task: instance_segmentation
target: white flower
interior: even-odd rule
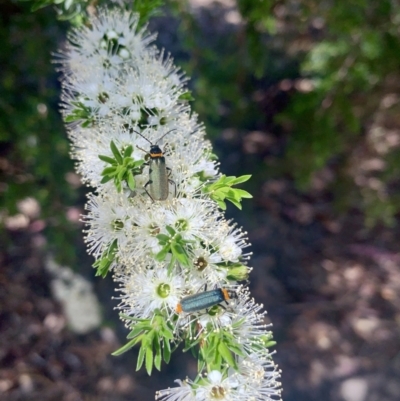
[[[206,284],[206,283],[212,288],[216,286],[221,286],[221,283],[227,284],[226,276],[228,272],[227,268],[222,267],[217,264],[223,262],[221,255],[214,248],[210,246],[200,246],[193,249],[191,253],[191,258],[193,261],[193,265],[194,269],[191,270],[191,275],[198,277]]]
[[[90,227],[87,231],[86,241],[89,245],[88,252],[93,254],[97,259],[109,244],[110,245],[114,240],[118,240],[118,246],[123,247],[127,240],[124,228],[130,217],[129,209],[130,209],[129,201],[122,195],[118,196],[115,191],[111,196],[97,196],[93,194],[89,194],[89,200],[86,207],[89,211],[88,215],[84,216],[84,220]]]
[[[265,339],[269,337],[272,333],[266,329],[272,325],[268,324],[265,324],[265,319],[266,311],[261,312],[263,308],[263,304],[257,304],[251,296],[247,287],[238,286],[235,291],[237,295],[234,301],[234,307],[230,309],[227,309],[226,314],[230,316],[233,335],[242,345],[244,350],[249,353],[252,353],[254,349],[264,348]]]
[[[235,396],[236,391],[235,391],[239,383],[234,376],[229,376],[224,379],[222,373],[216,370],[213,370],[208,374],[207,379],[204,380],[205,383],[196,388],[196,401],[235,401],[241,399]]]
[[[248,237],[244,237],[248,234],[240,229],[241,228],[236,228],[236,223],[232,226],[225,224],[225,228],[226,232],[224,234],[220,239],[216,246],[217,246],[222,257],[225,261],[238,262],[241,258],[241,260],[248,259],[248,255],[243,255],[243,248],[250,246],[246,241]]]
[[[242,249],[236,243],[235,239],[231,236],[229,236],[222,241],[219,249],[220,253],[224,259],[224,260],[229,261],[238,261],[242,253]]]
[[[189,241],[202,240],[208,243],[214,239],[215,239],[216,233],[215,228],[216,218],[219,218],[219,214],[211,203],[203,199],[194,199],[183,198],[179,199],[174,199],[166,213],[166,223],[180,234],[181,234],[184,240]]]
[[[67,52],[62,54],[64,67],[68,73],[72,73],[81,74],[82,66],[86,66],[90,69],[97,68],[114,68],[122,63],[126,63],[128,51],[131,63],[141,57],[146,50],[151,51],[148,46],[154,39],[156,35],[146,35],[144,29],[137,31],[138,15],[129,12],[125,12],[118,10],[100,9],[97,16],[92,16],[90,27],[84,25],[80,28],[76,28],[69,33],[69,42],[67,46]]]
[[[281,384],[279,381],[280,373],[277,367],[272,360],[271,355],[267,352],[258,352],[249,355],[245,358],[241,358],[239,362],[239,373],[231,371],[231,374],[235,376],[240,384],[239,387],[239,391],[247,396],[247,400],[252,401],[277,401],[281,399]]]
[[[165,224],[165,208],[161,203],[155,204],[150,207],[141,200],[136,200],[133,198],[134,207],[129,226],[126,233],[127,238],[127,246],[121,250],[120,256],[123,263],[129,263],[134,264],[136,261],[157,253],[161,251],[162,247],[157,239],[157,235],[162,234],[166,234]]]
[[[175,380],[175,382],[179,384],[179,387],[170,388],[163,390],[157,391],[155,399],[158,400],[162,398],[165,401],[196,401],[191,387],[188,380],[180,381],[182,380]]]
[[[175,312],[176,307],[182,297],[183,278],[178,275],[168,275],[168,270],[162,264],[158,263],[150,267],[146,268],[142,268],[134,267],[136,271],[132,270],[127,274],[123,274],[117,279],[122,283],[119,290],[123,295],[119,298],[123,299],[118,307],[123,310],[124,314],[138,318],[151,318],[157,308],[171,317]]]

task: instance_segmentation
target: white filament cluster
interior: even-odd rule
[[[248,246],[244,233],[224,217],[217,205],[202,189],[207,181],[215,181],[220,175],[202,126],[184,99],[185,80],[170,58],[150,44],[154,37],[139,29],[137,15],[125,11],[102,9],[91,20],[89,26],[73,30],[61,58],[63,73],[63,111],[72,144],[72,153],[83,181],[94,188],[86,206],[87,214],[84,219],[88,227],[86,239],[89,251],[97,259],[102,258],[112,243],[117,244],[111,267],[114,279],[119,285],[120,303],[119,307],[125,315],[136,318],[151,318],[156,310],[176,326],[177,342],[192,319],[197,319],[200,335],[210,321],[215,330],[228,330],[236,335],[243,346],[243,356],[237,362],[240,371],[226,369],[222,372],[213,370],[196,382],[186,381],[174,389],[160,391],[157,396],[169,401],[210,400],[276,400],[280,398],[279,374],[267,349],[261,350],[257,341],[268,334],[259,305],[253,302],[246,291],[238,291],[239,296],[228,309],[216,317],[208,316],[205,311],[184,317],[177,317],[176,306],[183,297],[203,290],[206,284],[210,288],[221,287],[236,291],[239,285],[229,277],[227,266],[237,263],[245,265],[248,257],[242,250]],[[133,191],[126,184],[119,193],[113,182],[102,183],[102,172],[108,165],[98,157],[102,155],[112,158],[111,140],[122,154],[129,145],[133,147],[132,159],[143,160],[149,147],[148,141],[163,149],[172,182],[168,199],[164,201],[153,201],[143,189],[149,178],[148,166],[135,178],[137,190]],[[172,227],[187,245],[188,267],[168,254],[162,262],[154,257],[163,249],[157,235],[168,234],[167,227]]]

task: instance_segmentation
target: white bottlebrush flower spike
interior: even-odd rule
[[[141,345],[138,360],[138,368],[144,363],[150,375],[153,366],[160,370],[162,358],[168,363],[171,353],[171,344],[184,340],[187,348],[199,345],[200,371],[196,380],[178,381],[179,387],[158,392],[156,397],[171,401],[225,400],[229,401],[280,400],[279,373],[267,348],[272,345],[271,334],[264,323],[260,308],[238,282],[246,280],[251,269],[246,265],[251,254],[243,251],[248,245],[245,233],[225,219],[223,213],[227,200],[239,207],[242,198],[252,197],[248,192],[232,187],[247,180],[250,176],[228,177],[221,175],[203,128],[185,100],[190,98],[183,75],[168,56],[150,44],[155,37],[138,28],[138,15],[127,11],[101,9],[85,27],[73,29],[69,36],[69,41],[61,56],[63,75],[63,112],[72,144],[72,153],[83,181],[94,188],[86,207],[86,239],[89,251],[96,259],[97,274],[104,276],[111,271],[118,286],[120,316],[130,330],[129,342],[114,354],[120,354],[137,344]],[[190,313],[184,312],[181,306],[192,295]]]

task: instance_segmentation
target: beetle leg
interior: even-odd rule
[[[154,200],[150,194],[147,190],[146,188],[150,183],[151,185],[152,181],[150,179],[144,186],[143,188],[147,194],[153,202],[154,204]]]
[[[176,197],[177,190],[176,188],[176,184],[172,179],[168,179],[168,182],[173,184],[175,189],[174,192],[174,197]],[[166,167],[168,177],[170,177],[172,170],[168,167]]]
[[[174,197],[176,197],[177,192],[176,185],[176,184],[173,180],[169,179],[168,178],[168,182],[173,184],[174,186]]]

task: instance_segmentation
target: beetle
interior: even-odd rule
[[[150,143],[150,151],[148,152],[138,146],[138,148],[148,154],[150,158],[148,163],[149,167],[149,181],[145,184],[144,188],[146,192],[153,201],[162,201],[167,199],[169,194],[169,183],[173,183],[175,186],[175,194],[176,192],[176,185],[174,181],[168,178],[171,170],[171,169],[166,166],[165,158],[162,150],[157,144],[161,139],[174,130],[171,130],[166,133],[157,140],[155,145],[139,132],[133,131]],[[149,191],[145,188],[149,185]]]
[[[182,298],[180,302],[176,307],[176,312],[179,314],[183,312],[190,313],[199,311],[203,309],[207,309],[220,304],[225,301],[226,302],[232,298],[236,297],[236,292],[228,290],[224,288],[216,288],[216,289],[205,291],[201,293],[192,295]]]

